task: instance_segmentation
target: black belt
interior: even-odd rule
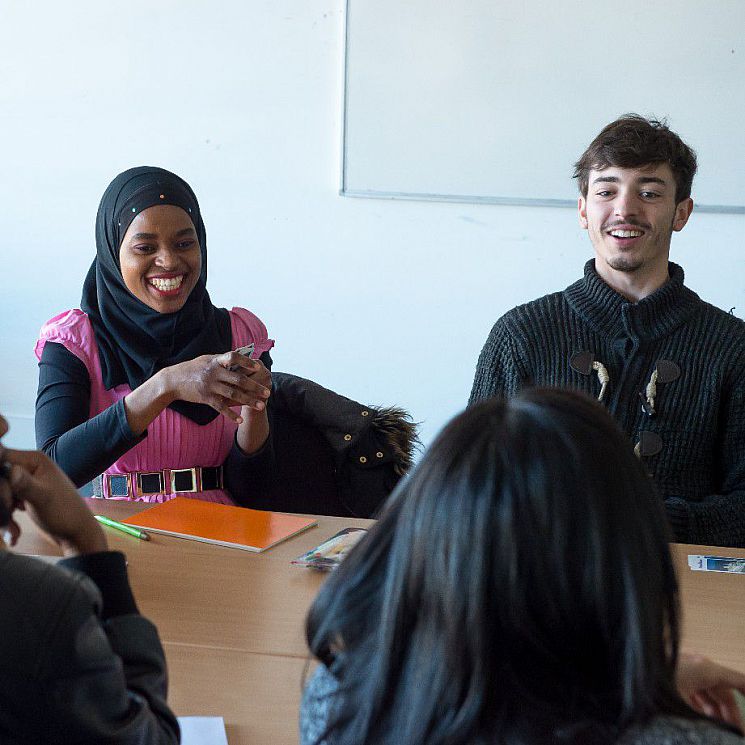
[[[186,494],[219,489],[223,489],[223,466],[209,467],[202,467],[174,469],[165,469],[157,471],[144,471],[101,474],[93,482],[93,496],[105,498],[111,497],[133,499],[149,495],[162,494]]]

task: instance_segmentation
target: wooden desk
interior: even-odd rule
[[[261,554],[257,554],[154,534],[148,543],[106,528],[111,548],[123,551],[128,558],[131,583],[141,611],[158,626],[169,665],[169,700],[177,715],[219,715],[225,718],[230,745],[295,745],[298,739],[297,720],[304,671],[308,660],[303,630],[305,614],[325,575],[289,564],[291,560],[347,526],[368,526],[372,521],[320,516],[319,525]],[[683,649],[702,653],[713,659],[745,672],[745,576],[689,571],[687,564],[688,553],[745,556],[745,550],[679,545],[672,546],[678,572],[684,616]],[[26,553],[54,554],[59,552],[20,514],[24,534],[16,550]],[[88,501],[94,511],[120,520],[144,507],[121,502]]]
[[[104,527],[111,549],[126,553],[131,584],[141,612],[157,625],[166,653],[169,670],[169,702],[178,715],[223,715],[230,745],[296,745],[298,741],[298,711],[308,652],[304,635],[304,618],[325,574],[289,563],[346,526],[369,526],[372,521],[319,516],[318,525],[259,555],[254,553],[151,533],[151,541],[143,541]],[[24,533],[15,550],[22,553],[54,555],[60,551],[34,527],[24,513],[15,513]],[[92,511],[120,520],[146,507],[132,503],[88,499]]]
[[[745,672],[745,575],[696,571],[689,570],[686,557],[691,554],[726,556],[745,558],[745,550],[721,547],[673,544],[672,551],[678,577],[683,615],[683,635],[682,646],[685,651],[698,652],[735,669]]]

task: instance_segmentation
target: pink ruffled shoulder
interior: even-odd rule
[[[258,358],[261,354],[270,350],[274,345],[274,340],[269,338],[267,330],[264,324],[256,315],[244,308],[235,307],[230,310],[233,344],[234,348],[247,345],[252,342],[255,344],[254,358]]]
[[[85,363],[90,373],[91,367],[91,356],[96,347],[94,332],[87,314],[78,309],[72,309],[55,316],[42,326],[35,347],[35,352],[37,359],[41,359],[44,346],[48,341],[62,344],[69,351]]]

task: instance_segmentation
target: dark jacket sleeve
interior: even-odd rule
[[[245,506],[250,506],[254,496],[265,492],[271,479],[275,463],[274,446],[272,428],[263,446],[256,452],[249,455],[243,452],[234,437],[233,446],[224,464],[224,483],[226,489],[236,503]],[[269,352],[264,352],[259,358],[267,369],[271,371],[272,359]]]
[[[507,316],[504,316],[495,323],[485,343],[478,360],[472,389],[469,399],[469,406],[496,396],[514,395],[521,388],[522,376],[519,356]]]
[[[39,698],[37,711],[26,720],[34,741],[49,745],[67,743],[125,745],[164,745],[179,742],[178,723],[166,703],[167,684],[164,653],[155,627],[136,612],[129,587],[123,553],[106,552],[62,561],[60,566],[78,570],[61,577],[59,567],[46,567],[48,575],[33,584],[36,592],[44,597],[39,613],[47,616],[43,635],[34,654],[36,658],[28,672],[36,681],[34,689]],[[103,618],[100,614],[102,597],[104,609],[108,606],[110,616]],[[98,587],[92,579],[102,582]]]
[[[39,365],[39,386],[37,394],[35,424],[37,446],[55,461],[77,486],[81,486],[101,473],[126,452],[142,440],[147,435],[134,436],[128,424],[123,399],[89,420],[90,401],[90,381],[85,364],[61,344],[46,342]]]
[[[721,426],[721,439],[718,449],[719,455],[720,493],[705,496],[701,501],[693,502],[675,496],[665,495],[665,506],[676,540],[681,542],[707,545],[745,547],[745,379],[745,364],[740,371],[732,371],[736,380],[724,405]]]

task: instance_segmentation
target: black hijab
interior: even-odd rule
[[[206,287],[207,261],[205,229],[196,197],[187,183],[174,174],[156,167],[136,167],[119,174],[106,189],[99,205],[95,228],[97,254],[84,282],[81,307],[88,315],[93,327],[101,361],[103,381],[106,390],[126,382],[133,390],[161,369],[206,354],[217,354],[230,350],[232,341],[230,317],[226,310],[212,306]],[[122,240],[133,219],[146,208],[164,204],[179,206],[190,215],[195,228],[201,251],[201,274],[182,309],[174,313],[160,313],[144,304],[127,289],[121,274],[119,252]],[[201,425],[211,422],[219,413],[207,405],[176,401],[169,407]]]

